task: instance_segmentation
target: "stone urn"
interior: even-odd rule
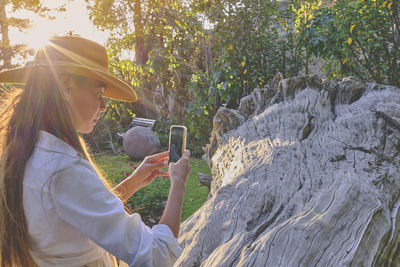
[[[157,153],[161,152],[161,144],[159,139],[153,131],[149,128],[138,126],[132,128],[126,132],[123,138],[123,149],[126,154],[134,161],[138,161],[143,160],[147,156]]]

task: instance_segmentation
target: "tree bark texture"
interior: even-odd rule
[[[307,76],[285,79],[278,75],[278,80],[262,89],[255,89],[253,93],[242,99],[238,110],[220,108],[216,114],[210,144],[204,149],[212,171],[211,188],[209,198],[202,207],[182,224],[179,242],[185,249],[175,266],[392,266],[397,264],[399,251],[400,193],[400,89],[376,84],[361,84],[351,78],[338,82],[329,80],[323,81],[314,76]]]

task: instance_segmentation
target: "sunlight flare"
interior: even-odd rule
[[[50,37],[56,34],[56,33],[57,32],[50,28],[40,28],[36,27],[31,30],[28,35],[26,39],[26,43],[29,47],[34,49],[37,50],[45,45]]]

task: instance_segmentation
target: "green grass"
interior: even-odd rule
[[[135,193],[130,199],[128,203],[134,212],[138,212],[146,223],[151,218],[156,221],[158,220],[162,213],[163,207],[163,202],[167,200],[170,184],[170,180],[168,179],[158,178],[149,185]],[[197,178],[198,172],[209,174],[211,173],[207,164],[202,159],[190,158],[190,164],[192,165],[192,169],[187,181],[182,216],[182,222],[186,219],[202,206],[208,195],[208,190],[206,186],[200,184]],[[133,163],[135,166],[139,166],[139,162],[132,162],[126,154],[116,156],[102,153],[100,154],[95,154],[94,157],[95,161],[100,169],[105,173],[108,180],[116,186],[126,174],[124,173],[131,173],[135,170],[129,165]]]
[[[182,215],[182,221],[186,220],[190,216],[196,211],[200,208],[207,198],[208,194],[208,188],[205,186],[199,183],[197,175],[199,172],[207,174],[212,174],[206,162],[200,159],[190,158],[190,163],[192,166],[191,172],[186,184],[186,191],[183,208]]]

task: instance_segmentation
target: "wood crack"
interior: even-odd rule
[[[381,118],[388,122],[390,125],[400,131],[400,123],[395,119],[391,117],[385,113],[381,111],[372,110],[375,112],[376,116]]]

